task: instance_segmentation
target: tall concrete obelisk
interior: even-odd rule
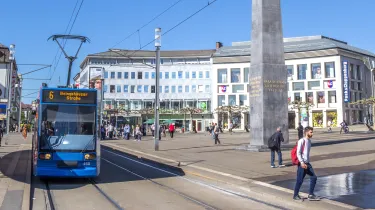
[[[249,102],[250,100],[250,124],[251,128],[250,135],[250,146],[247,148],[252,151],[260,151],[267,149],[268,139],[276,130],[280,126],[282,130],[285,141],[284,143],[288,143],[289,139],[288,129],[287,74],[284,57],[284,50],[282,26],[281,11],[280,0],[252,0],[252,29],[251,52],[250,85]]]

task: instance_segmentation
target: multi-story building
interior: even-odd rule
[[[80,65],[81,69],[80,73],[76,75],[75,79],[81,88],[88,87],[90,79],[98,76],[104,68],[104,91],[105,109],[110,110],[114,108],[122,110],[129,117],[142,116],[138,113],[144,113],[138,123],[146,119],[143,117],[153,118],[152,113],[147,113],[148,109],[151,111],[154,106],[155,94],[155,51],[142,51],[110,50],[110,51],[92,54],[88,55]],[[159,86],[161,119],[178,120],[183,125],[182,121],[185,117],[178,111],[185,107],[193,107],[203,112],[192,114],[193,121],[188,123],[193,126],[199,131],[202,131],[212,119],[212,110],[211,101],[212,93],[211,88],[212,74],[211,76],[212,64],[211,58],[215,50],[183,50],[179,51],[161,51],[160,80]],[[191,118],[189,113],[187,119]]]
[[[15,59],[10,60],[10,49],[4,45],[0,44],[0,120],[2,127],[6,124],[7,113],[8,108],[10,110],[10,125],[18,124],[20,117],[21,113],[20,109],[21,97],[20,98],[21,92],[20,77],[18,74],[18,70],[17,65]],[[8,107],[8,98],[9,88],[11,88],[10,94],[11,106],[11,110]]]
[[[375,54],[365,50],[354,47],[345,42],[322,36],[307,36],[309,37],[284,38],[285,60],[288,74],[285,78],[288,82],[288,102],[302,101],[311,103],[312,107],[308,109],[293,109],[290,104],[289,119],[289,128],[295,128],[299,121],[317,127],[325,127],[329,119],[336,126],[345,119],[348,124],[363,122],[365,116],[370,120],[372,115],[371,108],[365,105],[354,105],[350,103],[373,96],[373,88],[374,76],[372,72],[375,68]],[[213,92],[212,107],[239,105],[249,105],[248,91],[251,51],[251,42],[235,42],[230,46],[221,47],[213,56],[212,87]],[[249,119],[248,113],[242,113],[242,117],[233,120],[243,129]],[[227,113],[215,113],[214,118],[218,121],[230,122]]]

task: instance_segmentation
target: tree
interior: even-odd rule
[[[305,108],[307,113],[307,118],[309,119],[309,111],[314,105],[313,103],[309,102],[304,102],[297,100],[296,101],[290,102],[289,101],[289,105],[293,106],[290,108],[293,110],[298,110],[298,123],[300,123],[301,115],[301,110]],[[309,124],[309,120],[308,121],[308,126]]]
[[[198,114],[203,112],[203,110],[199,108],[191,107],[185,107],[181,109],[180,108],[180,113],[183,113],[184,115],[184,127],[186,131],[186,114],[189,114],[190,118],[190,125],[192,125],[192,119],[193,121],[192,115],[194,114]],[[190,130],[191,132],[191,129]]]
[[[236,116],[240,116],[242,119],[242,117],[241,113],[244,112],[249,111],[249,106],[243,105],[244,106],[233,105],[230,105],[226,106],[220,106],[215,109],[216,112],[220,113],[228,113],[228,119],[229,117],[230,121],[233,121],[233,117]]]
[[[25,114],[25,112],[23,111],[21,111],[21,122],[23,122],[27,120]]]

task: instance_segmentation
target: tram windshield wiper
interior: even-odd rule
[[[90,143],[95,143],[93,141],[96,139],[94,134],[92,138],[90,141],[88,141],[84,148],[81,152],[82,153],[86,151],[87,151],[88,146],[89,148]]]

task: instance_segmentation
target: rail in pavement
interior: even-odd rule
[[[210,136],[201,134],[185,135],[178,134],[176,138],[161,141],[161,151],[157,152],[153,151],[153,142],[152,138],[148,136],[144,137],[144,141],[138,142],[121,140],[113,141],[104,141],[102,144],[114,149],[143,158],[169,165],[175,167],[179,165],[185,173],[205,177],[205,178],[244,186],[243,183],[250,183],[283,192],[288,193],[287,199],[290,199],[289,190],[271,185],[270,183],[263,182],[264,178],[276,176],[286,179],[295,178],[295,172],[293,167],[274,169],[269,168],[269,153],[256,153],[236,151],[233,149],[241,144],[245,144],[249,141],[243,138],[245,133],[237,134],[232,135],[226,134],[222,135],[222,141],[224,145],[218,146],[214,146]],[[346,154],[350,150],[361,148],[370,148],[372,141],[359,141],[361,145],[355,146],[358,142],[350,142],[355,135],[359,138],[363,135],[369,135],[374,138],[373,134],[350,134],[341,135],[333,133],[327,134],[317,134],[317,138],[325,135],[324,139],[342,141],[339,137],[346,138],[349,143],[327,146],[320,146],[318,152],[312,155],[322,157],[332,152],[333,148],[337,148]],[[337,162],[337,165],[332,165],[333,170],[327,169],[325,160],[317,161],[315,166],[320,175],[335,173],[335,169],[342,161]],[[359,151],[360,161],[368,161],[370,153],[364,150],[363,154]],[[332,201],[324,201],[344,206],[348,208],[355,208],[348,205]],[[344,159],[349,162],[354,158],[358,161],[358,157],[348,157]],[[286,161],[290,160],[289,154],[283,154]],[[372,165],[367,166],[372,168]]]
[[[0,210],[28,210],[30,201],[30,187],[31,165],[31,140],[30,135],[25,141],[20,133],[12,133],[3,137],[3,141],[1,142],[0,153],[1,158],[0,163]]]

